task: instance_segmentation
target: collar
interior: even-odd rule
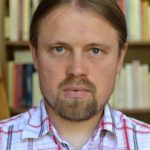
[[[51,127],[50,120],[47,113],[45,108],[44,101],[42,100],[37,108],[33,109],[33,108],[28,111],[28,114],[29,118],[25,127],[23,130],[22,137],[22,139],[31,138],[38,138],[43,136],[48,133],[52,134],[52,129]]]
[[[115,111],[116,110],[113,110],[111,106],[107,103],[104,108],[104,112],[101,120],[97,126],[95,131],[94,132],[93,137],[92,135],[92,140],[96,140],[98,138],[104,137],[104,136],[107,132],[115,141],[116,139],[116,132],[117,124],[121,121],[118,121],[118,117],[116,120]]]
[[[114,111],[110,106],[109,104],[106,104],[104,110],[104,114],[100,123],[100,126],[101,130],[106,130],[110,132],[115,135],[116,135],[116,120],[115,116]]]
[[[31,138],[38,138],[43,136],[47,134],[48,133],[51,135],[55,134],[56,138],[57,137],[60,141],[61,139],[57,132],[51,123],[50,119],[49,118],[45,108],[44,101],[42,100],[37,108],[33,109],[35,110],[31,109],[28,112],[29,118],[27,123],[24,129],[23,128],[22,139]],[[93,140],[98,138],[104,135],[103,133],[107,131],[114,137],[116,137],[116,124],[120,122],[117,121],[116,123],[114,111],[110,106],[109,104],[106,104],[104,108],[104,113],[102,118],[100,122],[96,128],[92,137]]]

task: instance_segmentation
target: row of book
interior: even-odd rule
[[[140,64],[140,62],[135,60],[131,63],[127,63],[120,73],[117,78],[115,88],[110,100],[111,105],[117,108],[124,109],[150,109],[150,71],[149,64]]]
[[[4,35],[5,33],[5,38],[15,42],[18,41],[28,41],[29,39],[29,29],[31,18],[31,17],[33,13],[37,7],[40,1],[41,0],[9,0],[9,7],[7,11],[8,11],[6,16],[4,20],[4,30],[5,28]]]
[[[5,18],[5,38],[9,39],[11,41],[28,41],[29,39],[29,28],[31,17],[36,8],[40,1],[41,0],[9,0],[9,5],[8,14]],[[124,13],[126,17],[128,30],[128,40],[132,41],[135,40],[150,40],[150,1],[148,0],[118,0],[120,6]]]
[[[118,0],[120,6],[126,17],[128,32],[128,40],[131,41],[146,40],[150,40],[150,1],[148,0]]]
[[[11,108],[16,109],[25,108],[29,108],[33,106],[36,106],[41,99],[42,98],[39,86],[39,82],[38,75],[35,69],[34,68],[31,54],[29,50],[19,51],[19,50],[14,52],[14,60],[12,60],[8,61],[7,68],[7,75],[8,73],[7,80],[7,92],[9,104]]]
[[[38,76],[37,72],[35,72],[33,65],[34,64],[17,64],[12,61],[8,62],[8,91],[7,89],[8,95],[9,104],[10,108],[17,109],[25,108],[29,108],[33,106],[36,106],[41,99],[42,98],[39,86]]]

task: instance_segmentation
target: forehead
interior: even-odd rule
[[[110,24],[111,27],[113,27],[110,22],[106,18],[102,17],[103,12],[102,14],[99,10],[99,12],[95,10],[91,7],[90,9],[90,7],[82,8],[79,6],[74,4],[74,3],[72,4],[66,4],[58,6],[54,9],[53,9],[49,12],[47,14],[41,21],[41,24],[48,22],[53,23],[51,24],[57,25],[59,21],[59,24],[62,19],[67,18],[71,19],[72,16],[70,15],[77,14],[75,15],[79,14],[78,15],[77,17],[82,15],[84,18],[87,14],[89,18],[94,17],[98,19],[102,20],[102,19],[109,24]]]
[[[54,38],[56,36],[61,38],[66,38],[67,36],[70,38],[74,38],[74,36],[78,34],[78,36],[81,36],[82,34],[83,38],[95,36],[94,38],[97,36],[100,40],[100,35],[103,40],[102,35],[103,37],[107,36],[107,40],[111,40],[109,35],[113,35],[114,39],[117,39],[118,37],[117,32],[109,22],[103,17],[99,14],[89,9],[84,9],[72,6],[66,5],[65,6],[61,6],[49,13],[43,18],[39,29],[39,36],[44,37],[44,36],[48,38],[48,37],[52,37]]]

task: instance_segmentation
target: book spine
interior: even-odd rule
[[[33,97],[32,106],[37,106],[39,103],[42,97],[41,90],[40,92],[39,80],[38,73],[36,72],[34,73],[33,74],[32,80],[33,79],[32,85],[32,89]]]
[[[30,40],[29,39],[29,28],[30,24],[31,10],[30,0],[23,0],[23,7],[24,5],[23,14],[23,33],[22,37],[23,35],[23,40],[26,41]]]
[[[31,65],[27,64],[29,65],[26,65],[26,71],[25,69],[26,75],[26,100],[28,109],[30,107],[32,107],[32,95],[33,97],[32,92],[32,76],[34,72],[34,68],[32,64]]]
[[[8,71],[7,78],[7,89],[8,97],[8,101],[10,108],[13,108],[13,90],[14,92],[13,87],[13,74],[14,62],[13,61],[9,61],[7,65],[7,73]]]
[[[10,41],[18,41],[19,39],[18,28],[19,30],[19,14],[20,16],[19,11],[19,0],[9,0],[9,7],[10,21],[9,28],[10,34],[10,38],[9,36]]]

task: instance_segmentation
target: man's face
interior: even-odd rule
[[[32,49],[34,61],[35,66],[39,74],[40,82],[41,89],[46,102],[46,106],[53,110],[55,112],[62,117],[69,120],[78,121],[87,120],[95,116],[98,112],[102,112],[105,104],[108,100],[112,92],[117,74],[120,70],[125,53],[124,49],[119,57],[118,52],[118,36],[116,31],[104,18],[93,12],[65,6],[55,10],[45,17],[42,21],[39,31],[38,44],[38,49],[36,53],[34,49]]]

